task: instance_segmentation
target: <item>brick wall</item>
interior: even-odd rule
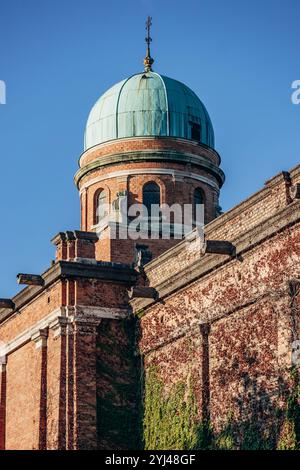
[[[7,365],[7,388],[6,417],[6,449],[39,449],[40,403],[40,365],[39,356],[36,352],[34,343],[30,343],[10,355]]]
[[[164,386],[164,393],[167,397],[175,383],[184,382],[187,390],[192,379],[197,404],[199,425],[207,415],[216,436],[229,428],[234,440],[233,446],[238,449],[249,444],[249,432],[254,429],[259,442],[251,445],[277,447],[279,439],[280,426],[291,384],[290,370],[291,366],[292,342],[300,333],[295,326],[295,307],[291,308],[291,293],[289,285],[292,279],[300,279],[300,222],[299,200],[292,202],[285,187],[300,181],[298,168],[291,172],[290,181],[280,175],[269,182],[264,190],[206,227],[207,236],[211,239],[223,239],[224,234],[233,234],[228,239],[237,240],[238,251],[244,247],[243,254],[231,259],[227,256],[213,255],[201,255],[199,251],[190,249],[191,242],[183,242],[146,266],[149,285],[157,289],[159,301],[137,299],[131,302],[133,308],[140,316],[141,337],[139,344],[144,361],[145,377],[154,365]],[[202,327],[207,328],[206,353],[204,348]],[[260,242],[255,242],[258,235],[262,237]],[[236,222],[232,228],[233,216]],[[159,422],[156,429],[161,429]]]
[[[115,141],[104,143],[90,149],[83,153],[80,159],[80,166],[82,167],[95,160],[96,159],[101,157],[118,153],[125,153],[129,151],[154,150],[175,150],[180,152],[184,152],[196,155],[203,155],[217,165],[220,163],[220,157],[216,151],[196,142],[193,142],[182,139],[165,137],[151,137],[147,138],[131,138],[119,139]]]
[[[98,430],[98,448],[106,450],[113,449],[117,450],[124,449],[136,449],[140,447],[139,432],[141,408],[140,397],[141,382],[140,359],[136,354],[135,333],[135,324],[133,320],[120,322],[103,320],[98,328],[97,347],[97,412],[99,425]]]
[[[113,276],[119,276],[117,267],[111,268],[110,264],[99,267],[103,275],[108,269],[107,280],[90,277],[60,278],[48,286],[36,288],[35,286],[28,287],[15,297],[14,303],[22,305],[22,298],[27,296],[30,300],[14,312],[0,317],[0,338],[9,348],[6,358],[7,364],[1,364],[0,379],[0,448],[11,449],[95,449],[105,441],[105,436],[99,431],[100,425],[97,409],[102,405],[100,398],[102,392],[101,385],[103,377],[97,374],[97,362],[98,352],[105,335],[101,333],[101,320],[104,315],[106,328],[113,324],[112,331],[113,348],[118,343],[120,356],[116,366],[122,361],[122,353],[126,348],[130,353],[126,361],[126,367],[130,370],[134,351],[131,340],[126,337],[126,313],[128,309],[128,290],[133,281],[128,277],[118,282],[113,280]],[[74,261],[68,264],[72,274],[78,263]],[[79,244],[81,255],[87,247]],[[63,252],[59,243],[57,248],[58,256]],[[97,277],[97,266],[86,264],[93,267]],[[51,276],[58,265],[50,269]],[[129,422],[129,415],[127,417],[125,427]],[[119,310],[123,316],[118,319]],[[129,328],[134,337],[134,329]],[[97,389],[100,394],[97,401]],[[135,387],[132,392],[134,400]],[[133,376],[137,369],[133,368]],[[126,380],[130,382],[129,375]]]
[[[161,203],[170,205],[177,204],[193,204],[195,188],[200,188],[203,192],[205,203],[205,223],[209,222],[215,218],[218,204],[220,182],[213,171],[200,164],[205,161],[209,167],[217,169],[220,163],[220,158],[215,151],[198,144],[180,139],[164,138],[138,138],[134,139],[123,139],[100,145],[85,152],[80,159],[80,171],[86,172],[76,178],[80,192],[81,210],[81,230],[96,231],[98,195],[104,190],[106,194],[106,203],[111,204],[118,199],[117,193],[127,191],[128,197],[128,205],[143,202],[142,194],[144,185],[148,182],[153,181],[159,185],[161,192]],[[111,239],[106,239],[101,240],[96,246],[97,260],[132,263],[134,256],[133,243]],[[164,159],[158,160],[155,151],[176,151],[181,157],[178,162]],[[175,244],[171,239],[168,244],[165,240],[154,243],[153,253],[156,257]],[[124,157],[105,165],[100,165],[104,158],[108,158],[113,155],[124,155]],[[126,160],[125,158],[128,152],[139,152],[140,160]],[[199,162],[190,161],[190,156],[199,157]],[[200,180],[195,179],[195,174],[204,179]],[[110,234],[107,230],[105,234],[110,238]],[[163,174],[167,170],[170,174]],[[119,176],[114,176],[115,172]]]

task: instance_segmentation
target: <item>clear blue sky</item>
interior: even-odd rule
[[[196,92],[208,108],[215,129],[217,149],[222,157],[222,167],[227,177],[221,199],[222,208],[227,210],[262,187],[265,180],[300,163],[300,107],[291,103],[291,82],[300,78],[299,36],[300,0],[129,0],[12,0],[0,3],[0,80],[5,80],[7,87],[7,105],[0,105],[0,215],[0,297],[12,296],[17,290],[15,277],[18,272],[40,273],[46,269],[55,255],[49,239],[58,232],[79,227],[79,199],[73,180],[78,158],[82,151],[85,121],[92,104],[108,87],[126,77],[141,70],[145,49],[144,21],[148,14],[153,15],[153,33],[152,54],[155,59],[155,70],[184,82]]]

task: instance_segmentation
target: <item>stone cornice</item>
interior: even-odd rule
[[[170,276],[157,285],[150,285],[157,290],[158,300],[146,299],[136,299],[129,302],[132,307],[134,312],[138,313],[147,307],[159,301],[200,278],[204,277],[222,266],[231,262],[239,262],[238,259],[241,259],[242,255],[254,248],[261,243],[287,228],[300,222],[300,201],[295,201],[268,219],[262,222],[253,228],[230,241],[236,246],[236,259],[228,256],[218,255],[209,255],[201,256],[200,253],[198,259],[170,277]],[[185,249],[186,244],[191,242],[197,237],[194,231],[189,238],[179,243],[173,248],[164,253],[158,258],[149,263],[145,268],[145,274],[151,276],[150,272],[163,264],[168,263],[168,259],[173,258],[176,254]]]
[[[75,183],[78,187],[80,181],[83,177],[91,172],[109,165],[121,164],[130,162],[159,161],[164,163],[169,162],[188,164],[192,164],[204,169],[218,180],[220,187],[222,186],[225,180],[225,176],[222,170],[208,159],[199,155],[194,155],[189,153],[185,153],[173,150],[144,150],[142,149],[138,151],[130,151],[117,153],[107,156],[102,156],[89,163],[78,170],[75,176]]]
[[[136,271],[128,265],[105,262],[98,262],[95,264],[89,264],[76,262],[60,261],[56,263],[42,275],[44,282],[44,286],[28,286],[16,295],[13,299],[15,306],[14,310],[6,309],[0,309],[0,323],[27,305],[32,301],[46,289],[56,282],[63,279],[68,279],[89,278],[102,280],[108,282],[114,282],[124,284],[129,286],[135,283],[137,276]]]

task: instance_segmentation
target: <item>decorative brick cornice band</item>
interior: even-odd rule
[[[78,186],[82,178],[91,172],[106,166],[120,164],[138,162],[163,162],[161,163],[172,162],[185,164],[193,164],[203,169],[216,178],[221,188],[225,180],[225,176],[222,170],[208,159],[199,155],[196,155],[169,150],[159,150],[155,151],[143,150],[138,151],[134,151],[119,153],[107,156],[102,156],[98,158],[79,169],[75,175],[75,184]]]

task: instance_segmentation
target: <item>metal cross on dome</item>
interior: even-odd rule
[[[152,23],[152,17],[148,16],[147,18],[146,25],[147,36],[145,39],[145,40],[147,44],[147,54],[144,60],[145,71],[147,72],[152,71],[152,66],[154,62],[154,60],[151,56],[150,51],[150,44],[152,41],[150,34]]]
[[[148,45],[149,48],[150,46],[151,41],[152,43],[152,39],[150,35],[150,32],[152,24],[152,17],[148,16],[147,19],[146,23],[147,37],[145,38],[146,42]]]

